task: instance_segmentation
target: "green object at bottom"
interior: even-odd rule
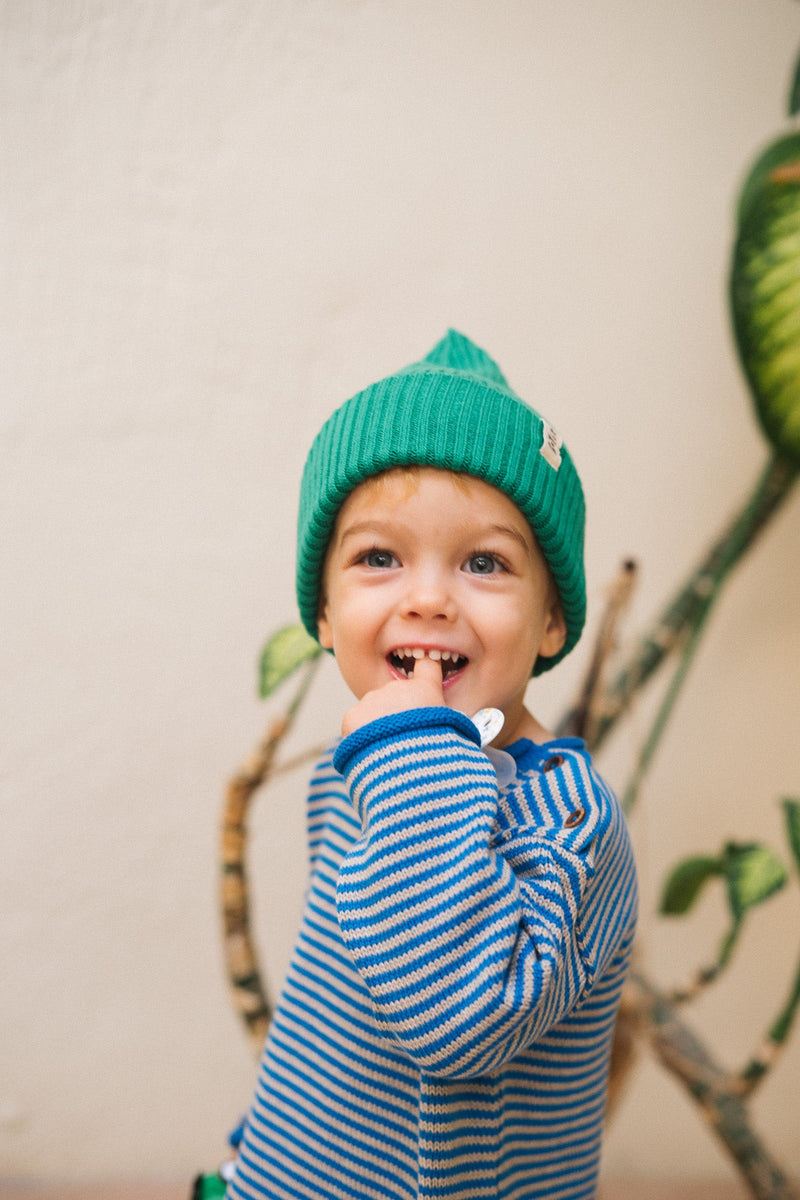
[[[196,1178],[192,1195],[192,1200],[217,1200],[217,1198],[224,1198],[226,1191],[227,1184],[217,1172],[213,1174],[201,1174]]]

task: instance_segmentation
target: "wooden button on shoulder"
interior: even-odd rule
[[[585,810],[582,808],[576,808],[565,820],[563,825],[567,828],[573,828],[581,824],[584,820],[586,816]]]
[[[541,766],[541,772],[548,772],[562,765],[565,761],[563,756],[559,754],[555,754],[547,759]]]

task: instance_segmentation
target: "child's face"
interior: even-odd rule
[[[557,654],[565,639],[565,624],[553,581],[525,516],[505,494],[481,480],[432,468],[421,468],[413,473],[396,470],[361,484],[349,496],[337,518],[325,564],[319,633],[322,646],[333,649],[343,678],[357,699],[413,672],[414,655],[441,658],[445,704],[470,716],[487,705],[501,709],[507,719],[498,744],[509,744],[525,724],[524,694],[537,656]]]

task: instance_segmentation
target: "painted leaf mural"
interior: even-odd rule
[[[730,298],[733,326],[740,360],[752,392],[758,416],[767,437],[774,448],[800,466],[800,133],[793,133],[769,145],[755,163],[743,186],[738,209],[738,225],[730,278]]]
[[[305,662],[317,657],[322,653],[320,647],[308,634],[302,626],[290,625],[282,628],[272,635],[262,651],[259,667],[259,690],[262,698],[268,697]]]

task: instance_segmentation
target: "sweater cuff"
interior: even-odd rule
[[[473,722],[460,711],[443,706],[431,706],[402,711],[368,722],[342,740],[335,751],[333,762],[335,769],[344,776],[361,753],[381,742],[412,733],[447,727],[480,747],[481,743],[480,734]]]

